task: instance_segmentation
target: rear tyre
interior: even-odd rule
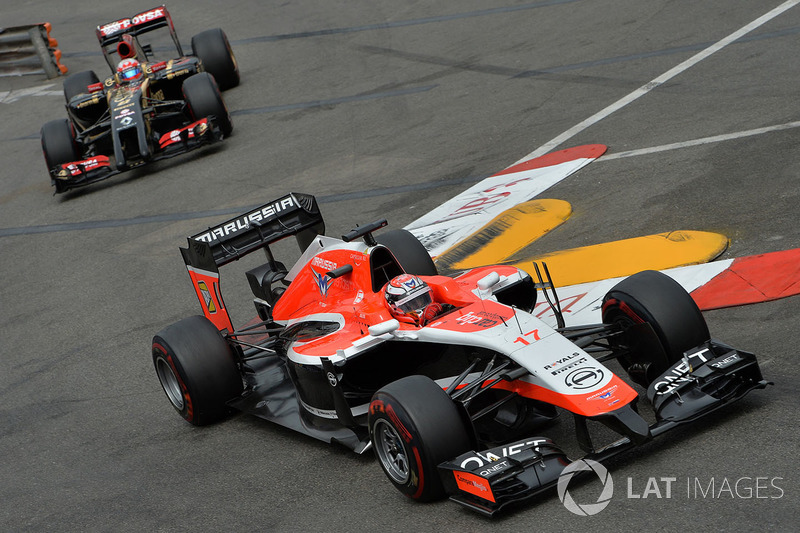
[[[57,119],[44,124],[40,132],[42,149],[46,165],[49,173],[58,193],[64,192],[66,188],[63,180],[56,179],[57,174],[53,169],[57,166],[79,160],[80,156],[72,125],[68,119]]]
[[[188,104],[193,120],[199,120],[213,115],[216,124],[220,129],[225,137],[230,136],[233,128],[232,120],[213,76],[206,72],[201,72],[186,79],[183,84],[183,91],[184,97]]]
[[[388,231],[376,236],[376,241],[388,248],[399,262],[406,273],[417,275],[437,275],[438,271],[430,255],[420,241],[409,231],[402,229],[397,229]]]
[[[172,405],[184,419],[195,425],[200,426],[219,421],[230,412],[226,402],[240,395],[243,390],[242,378],[235,362],[231,348],[214,325],[205,316],[193,316],[166,327],[153,338],[152,355],[156,372],[163,389]]]
[[[695,302],[682,286],[665,274],[655,271],[643,271],[627,278],[616,285],[605,296],[602,308],[603,323],[620,325],[624,329],[637,324],[648,323],[656,334],[664,352],[663,356],[656,356],[649,350],[644,349],[636,350],[635,346],[645,347],[646,343],[628,342],[627,350],[633,348],[629,355],[620,358],[620,362],[634,381],[646,386],[681,358],[684,352],[709,340],[710,336],[705,320]]]
[[[194,36],[191,41],[193,55],[197,56],[202,61],[205,70],[213,75],[222,91],[238,86],[240,82],[240,77],[238,65],[226,35],[220,28],[214,28],[200,33]]]
[[[380,465],[386,475],[396,488],[411,498],[420,502],[433,501],[446,496],[437,468],[440,463],[454,458],[471,449],[471,439],[454,402],[440,387],[429,378],[417,375],[403,378],[383,387],[374,394],[370,406],[368,424],[371,439]]]

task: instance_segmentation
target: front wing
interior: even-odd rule
[[[138,165],[117,168],[108,156],[99,155],[82,160],[66,163],[51,170],[52,182],[57,185],[57,192],[64,192],[68,190],[101,181]],[[223,136],[220,130],[207,117],[165,134],[160,137],[157,151],[147,162],[152,162],[173,157],[193,150],[205,145],[221,140]]]
[[[481,452],[469,452],[439,465],[439,473],[450,499],[482,514],[489,516],[512,504],[526,501],[557,485],[560,474],[570,463],[565,453],[546,438],[531,438]],[[683,358],[650,384],[647,395],[655,410],[656,422],[649,426],[646,441],[679,425],[696,420],[731,402],[741,398],[753,389],[764,388],[771,383],[763,380],[755,355],[712,340],[686,353]],[[600,449],[592,449],[581,459],[605,460],[638,445],[629,437],[624,437]]]
[[[555,486],[561,473],[570,463],[565,453],[550,440],[545,438],[533,438],[494,448],[481,452],[469,452],[439,466],[439,473],[450,499],[484,515],[491,516],[497,511],[512,504],[523,502]]]

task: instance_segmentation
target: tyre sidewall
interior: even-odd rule
[[[170,402],[183,418],[195,425],[203,425],[219,421],[231,411],[225,403],[242,393],[243,387],[241,375],[237,367],[230,347],[213,324],[202,316],[195,316],[180,321],[164,329],[153,338],[152,349],[153,362],[157,372],[159,361],[165,362],[172,371],[179,384],[183,399],[183,407],[179,408]]]
[[[375,447],[375,426],[380,421],[384,421],[394,428],[401,437],[401,441],[407,460],[410,475],[405,483],[398,483],[389,475],[381,463],[387,477],[398,490],[410,498],[421,502],[434,501],[446,496],[438,471],[438,465],[471,449],[471,440],[454,403],[444,391],[430,379],[419,376],[411,376],[394,382],[375,393],[370,405],[368,425]]]
[[[179,408],[172,403],[174,409],[186,420],[191,423],[196,423],[196,419],[193,399],[189,388],[186,384],[188,377],[179,362],[176,364],[176,359],[168,344],[158,341],[154,339],[152,350],[154,365],[157,369],[160,360],[167,364],[171,369],[179,384],[183,399],[183,407]]]

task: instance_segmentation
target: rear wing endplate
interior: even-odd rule
[[[267,249],[267,256],[271,257],[268,245],[294,235],[302,251],[308,247],[316,236],[324,234],[324,223],[315,198],[311,195],[291,193],[279,199],[266,204],[188,238],[188,247],[180,250],[205,316],[221,331],[234,331],[230,316],[222,298],[220,283],[219,267],[229,263],[259,249]]]

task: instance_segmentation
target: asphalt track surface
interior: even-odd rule
[[[705,313],[714,337],[758,354],[765,377],[776,382],[706,421],[679,429],[609,464],[616,488],[608,507],[593,517],[574,516],[553,495],[491,522],[448,502],[416,506],[394,491],[371,456],[361,456],[243,415],[207,428],[193,428],[175,415],[157,381],[149,354],[151,336],[165,325],[200,311],[178,251],[186,236],[250,207],[294,191],[318,195],[330,236],[384,216],[399,228],[476,182],[571,131],[559,148],[591,143],[608,144],[609,154],[541,195],[571,202],[572,219],[531,247],[537,253],[680,229],[726,233],[731,242],[725,258],[800,247],[797,59],[800,54],[800,7],[789,8],[662,83],[650,83],[780,5],[780,1],[556,0],[535,2],[495,1],[212,2],[201,0],[168,3],[183,43],[202,30],[220,25],[231,39],[242,71],[242,85],[224,94],[235,121],[234,135],[224,143],[58,197],[52,195],[37,137],[44,121],[65,116],[59,83],[36,76],[0,79],[0,231],[2,278],[0,289],[0,522],[6,531],[369,531],[750,530],[795,531],[800,499],[798,480],[798,297]],[[50,21],[70,72],[106,69],[93,36],[95,25],[152,7],[149,2],[63,2],[45,0],[1,5],[3,26]],[[239,324],[254,315],[242,272],[253,265],[234,265],[223,271],[225,296]],[[600,492],[598,481],[575,488],[575,499],[593,504]],[[638,98],[599,117],[600,112],[643,87],[649,89]],[[565,416],[557,428],[557,439],[569,439],[570,419]],[[289,246],[276,252],[290,262],[298,252]]]

